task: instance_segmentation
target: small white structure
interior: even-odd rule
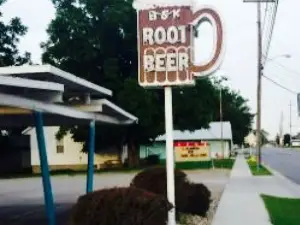
[[[257,140],[256,135],[252,132],[251,132],[244,138],[244,142],[249,145],[249,146],[253,148],[256,147],[257,143]]]
[[[291,146],[294,147],[299,148],[300,146],[300,139],[292,139],[291,142]]]

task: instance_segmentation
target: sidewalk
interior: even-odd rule
[[[279,174],[275,172],[273,176],[261,176],[253,177],[244,156],[239,155],[232,170],[230,180],[225,189],[221,199],[216,213],[213,220],[212,225],[271,225],[268,213],[260,196],[260,194],[266,194],[283,197],[300,197],[300,186],[295,184]]]

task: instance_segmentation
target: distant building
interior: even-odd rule
[[[294,147],[299,148],[300,146],[300,139],[294,139],[292,140],[291,141],[291,146]]]
[[[291,147],[299,148],[300,146],[300,133],[297,133],[296,135],[292,137],[291,142]]]
[[[233,145],[231,123],[229,122],[223,122],[223,140],[221,137],[221,122],[211,122],[208,129],[201,129],[193,131],[195,132],[174,130],[173,133],[173,138],[175,143],[179,141],[182,142],[193,142],[197,143],[202,142],[208,143],[210,157],[217,158],[222,156],[222,144],[223,142],[224,157],[227,158],[229,157]],[[166,156],[165,143],[165,134],[157,137],[153,145],[149,146],[140,146],[140,157],[141,159],[145,158],[149,155],[159,155],[161,160],[165,160]]]

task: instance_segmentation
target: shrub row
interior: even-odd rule
[[[197,184],[190,182],[185,173],[181,170],[175,169],[175,191],[176,201],[175,203],[177,212],[192,214],[196,214],[201,216],[205,216],[207,211],[208,211],[211,199],[211,193],[205,185],[201,184]],[[167,197],[167,182],[166,169],[162,167],[157,167],[144,170],[136,175],[132,181],[130,186],[143,189]]]
[[[167,225],[167,213],[173,207],[164,196],[159,195],[137,188],[113,188],[93,192],[80,197],[71,212],[70,225],[155,225],[153,224],[162,225]]]
[[[154,167],[156,168],[147,169],[141,172],[134,177],[129,187],[125,188],[117,188],[105,189],[86,194],[80,197],[71,212],[70,225],[159,225],[167,225],[167,212],[174,207],[167,201],[167,184],[166,169],[163,167]],[[192,183],[188,180],[187,176],[183,171],[176,169],[175,171],[176,211],[181,213],[194,214],[205,216],[209,208],[211,194],[205,185]]]

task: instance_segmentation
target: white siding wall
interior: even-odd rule
[[[64,165],[83,164],[87,164],[87,154],[81,152],[82,144],[77,142],[74,142],[69,133],[64,138],[64,153],[56,153],[56,145],[57,141],[55,136],[60,127],[44,127],[45,139],[47,151],[48,161],[49,165]],[[35,129],[30,130],[31,157],[31,165],[40,165],[36,135]]]
[[[74,142],[71,136],[71,134],[67,134],[63,139],[64,143],[64,153],[57,153],[56,149],[56,145],[57,141],[56,138],[56,134],[60,127],[44,127],[45,138],[48,161],[49,165],[87,165],[87,154],[82,152],[82,143]],[[31,129],[29,132],[30,137],[31,153],[31,166],[39,166],[40,162],[37,142],[35,129]],[[96,165],[104,164],[103,163],[108,160],[119,160],[119,155],[116,149],[112,147],[112,148],[108,149],[103,153],[99,154],[95,154],[94,163]],[[125,146],[123,150],[127,150]],[[124,156],[122,157],[126,157],[126,151]]]
[[[211,156],[212,158],[216,158],[216,155],[219,154],[219,155],[222,154],[222,145],[221,141],[208,141],[210,146],[211,154]],[[229,157],[230,153],[230,146],[228,141],[223,141],[224,153],[224,157],[227,158]]]

